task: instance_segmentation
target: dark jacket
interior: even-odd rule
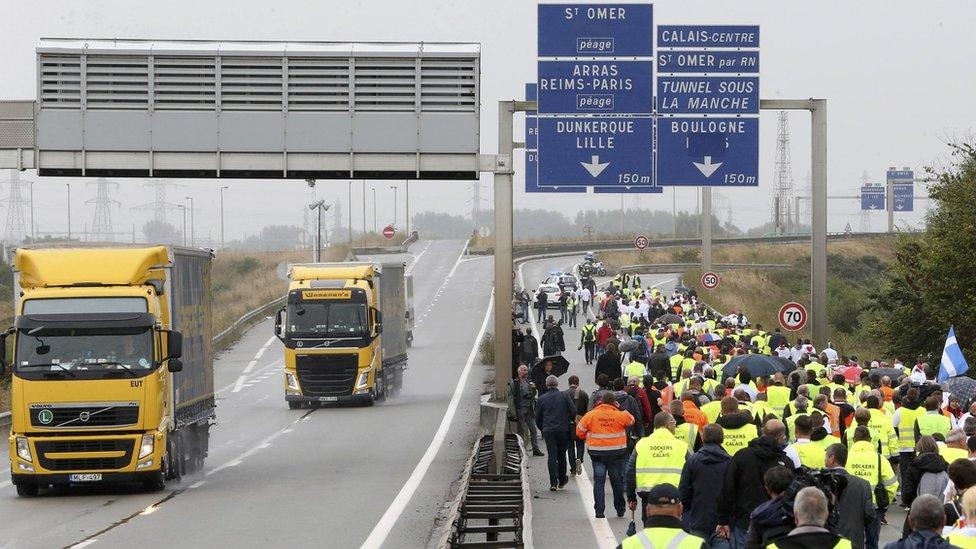
[[[865,526],[874,520],[876,513],[872,498],[872,485],[865,480],[853,475],[842,469],[836,469],[836,473],[842,473],[846,478],[846,486],[841,494],[837,507],[839,518],[837,530],[840,535],[850,540],[853,549],[861,549],[865,547]]]
[[[807,531],[815,528],[806,527],[804,528],[796,528],[787,535],[774,541],[775,546],[781,549],[829,549],[834,547],[840,541],[841,536],[824,529],[816,529],[817,531]],[[797,529],[804,533],[796,533]]]
[[[919,483],[922,477],[926,473],[939,473],[947,470],[948,464],[940,454],[928,452],[916,456],[909,464],[905,471],[901,481],[901,496],[904,507],[909,507],[917,496]]]
[[[730,461],[725,473],[718,508],[718,524],[728,525],[747,530],[750,514],[760,504],[769,499],[763,484],[763,477],[766,471],[777,464],[793,469],[792,460],[786,456],[778,441],[770,437],[762,436],[751,441],[748,446],[735,454]]]
[[[717,511],[718,499],[727,466],[731,458],[721,445],[710,443],[702,445],[700,450],[690,456],[683,466],[680,483],[680,490],[683,507],[690,516],[688,524],[692,531],[714,531],[717,524]]]
[[[566,347],[565,348],[564,334],[562,328],[558,325],[551,325],[544,333],[542,337],[542,342],[543,352],[545,356],[555,355],[565,351]]]
[[[884,549],[949,549],[955,547],[943,538],[938,532],[928,530],[924,531],[915,531],[900,540],[889,543],[884,546]]]
[[[578,386],[579,391],[578,395],[574,398],[572,386],[564,391],[572,400],[577,409],[576,416],[583,416],[589,409],[589,402],[590,396]],[[576,422],[576,417],[574,417],[571,422],[574,426]]]
[[[536,400],[536,423],[541,432],[568,432],[577,414],[577,408],[571,397],[565,391],[550,390]]]
[[[622,377],[621,358],[620,354],[604,353],[597,361],[594,374],[594,383],[601,373],[606,374],[611,382],[616,379]]]
[[[624,391],[614,391],[614,396],[619,409],[628,412],[635,418],[635,422],[632,426],[628,428],[628,433],[630,438],[641,437],[643,433],[642,425],[643,421],[643,415],[641,405],[634,398]]]
[[[661,374],[663,373],[664,377],[670,377],[671,370],[669,358],[666,352],[657,352],[655,351],[649,355],[647,363],[648,372],[649,372],[657,379],[662,378]]]
[[[760,504],[751,514],[746,539],[746,549],[763,549],[772,541],[787,535],[795,526],[795,520],[786,511],[783,497],[780,496]]]
[[[539,347],[537,339],[530,333],[528,333],[523,338],[521,346],[521,355],[522,363],[526,365],[531,369],[538,357]]]

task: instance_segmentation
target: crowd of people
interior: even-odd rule
[[[900,541],[887,545],[889,549],[937,548],[951,545],[976,548],[976,460],[976,406],[936,383],[937,366],[919,362],[908,368],[903,360],[860,362],[856,356],[845,356],[829,345],[819,350],[808,340],[789,341],[778,329],[768,332],[738,311],[723,316],[700,303],[692,289],[664,295],[655,288],[642,289],[639,278],[620,275],[603,289],[586,280],[565,298],[568,315],[578,318],[585,364],[593,366],[594,391],[584,391],[579,376],[570,376],[565,391],[548,364],[538,369],[539,344],[529,330],[515,329],[509,416],[535,456],[547,455],[551,491],[561,490],[573,475],[582,474],[584,452],[589,455],[593,473],[594,514],[605,518],[607,477],[617,517],[639,510],[644,528],[622,542],[621,547],[682,547],[725,546],[745,548],[845,547],[876,549],[889,506],[900,505],[908,510]],[[538,318],[547,334],[562,324],[543,309]],[[559,329],[559,343],[543,350],[545,356],[565,351],[564,333]],[[530,320],[516,298],[515,317]],[[764,369],[763,360],[779,366]],[[540,430],[546,452],[538,444]]]

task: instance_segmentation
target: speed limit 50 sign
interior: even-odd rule
[[[647,236],[643,235],[637,235],[634,241],[634,245],[638,250],[642,250],[646,249],[649,245],[649,240]]]
[[[795,302],[790,302],[783,305],[780,310],[778,316],[780,325],[786,330],[791,331],[798,331],[803,329],[808,319],[808,312],[802,304]]]
[[[719,278],[718,274],[714,272],[709,271],[702,274],[700,282],[703,288],[711,290],[717,288],[719,284]]]

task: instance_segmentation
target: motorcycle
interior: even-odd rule
[[[587,262],[581,263],[578,267],[579,272],[582,277],[590,277],[595,274],[599,276],[606,276],[607,272],[601,261],[595,261],[591,262]]]

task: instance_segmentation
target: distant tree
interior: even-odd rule
[[[174,245],[182,243],[181,233],[175,227],[168,223],[154,220],[150,220],[143,225],[142,231],[145,236],[148,243],[157,244],[167,244]]]
[[[280,225],[271,225],[263,227],[258,236],[248,237],[245,247],[254,249],[267,250],[293,250],[299,247],[301,240],[302,229],[296,226]]]
[[[969,363],[976,364],[976,271],[973,253],[976,247],[976,148],[973,144],[952,145],[954,164],[944,171],[927,170],[933,181],[928,190],[935,207],[926,217],[926,228],[922,233],[901,235],[896,244],[896,260],[882,284],[882,288],[874,297],[872,332],[883,341],[894,355],[900,355],[909,360],[930,355],[937,366],[949,327],[954,324],[956,337]]]
[[[475,226],[469,217],[447,213],[435,212],[421,212],[414,215],[411,220],[411,230],[416,231],[424,238],[468,238]]]

